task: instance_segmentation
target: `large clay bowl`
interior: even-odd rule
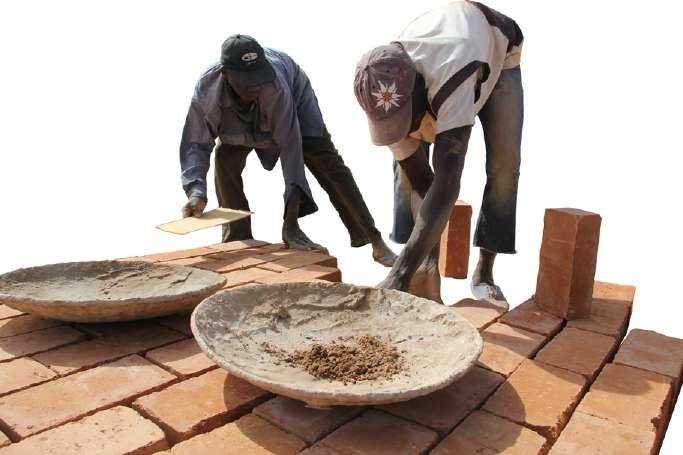
[[[124,321],[156,317],[192,310],[200,301],[214,293],[224,285],[225,279],[219,274],[189,267],[138,262],[98,261],[55,264],[17,270],[0,276],[0,303],[25,312],[53,319],[76,322],[107,322]]]
[[[314,407],[326,407],[336,405],[369,405],[404,401],[443,388],[462,376],[472,367],[482,350],[482,340],[477,330],[454,310],[431,301],[398,291],[361,287],[346,284],[317,282],[259,285],[222,292],[205,300],[194,309],[191,322],[192,330],[200,346],[208,356],[232,374],[269,391],[303,401]],[[352,383],[316,378],[305,371],[278,359],[264,350],[264,342],[288,352],[306,347],[315,342],[326,343],[355,335],[376,335],[405,351],[407,368],[404,373],[385,379]]]

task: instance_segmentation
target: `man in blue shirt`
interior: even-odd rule
[[[209,158],[215,144],[215,186],[220,207],[248,210],[249,205],[244,193],[241,175],[249,152],[255,150],[264,168],[271,171],[280,159],[285,183],[285,211],[281,238],[289,247],[306,250],[319,248],[299,227],[298,218],[317,211],[305,174],[304,166],[308,167],[329,197],[350,234],[352,247],[373,243],[373,259],[390,267],[396,257],[383,240],[366,205],[350,171],[335,148],[327,131],[310,81],[302,69],[285,53],[271,49],[263,49],[251,36],[233,35],[223,43],[221,61],[206,71],[198,81],[184,127],[180,149],[182,183],[189,200],[183,208],[183,216],[201,216],[207,201],[206,176],[209,169]],[[250,218],[224,225],[222,241],[226,242],[252,238]]]

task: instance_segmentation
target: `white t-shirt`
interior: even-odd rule
[[[477,2],[465,1],[455,1],[447,5],[432,10],[422,15],[409,24],[400,34],[397,41],[401,43],[415,64],[418,72],[424,77],[429,105],[435,117],[428,112],[423,119],[420,128],[398,143],[389,145],[396,160],[402,160],[414,153],[420,140],[434,143],[436,134],[455,128],[474,124],[476,116],[486,102],[494,87],[502,70],[519,65],[523,37],[520,29],[513,20]]]

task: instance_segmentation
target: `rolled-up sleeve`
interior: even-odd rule
[[[188,198],[194,196],[207,200],[207,187],[206,178],[210,165],[210,155],[215,143],[215,136],[211,131],[205,119],[205,115],[197,98],[193,97],[186,119],[180,146],[180,158],[182,186]]]

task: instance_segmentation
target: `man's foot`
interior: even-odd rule
[[[307,251],[316,250],[321,250],[322,247],[308,238],[304,232],[297,226],[292,226],[286,229],[283,229],[283,233],[282,238],[285,245],[289,248]]]
[[[389,248],[381,237],[378,238],[372,241],[372,256],[375,261],[382,265],[386,267],[392,267],[398,256]]]
[[[440,276],[438,271],[425,271],[419,270],[414,274],[410,283],[409,290],[410,293],[419,297],[423,297],[441,304],[443,304],[440,293]]]
[[[507,312],[509,309],[509,304],[498,285],[481,282],[476,285],[474,279],[471,284],[471,290],[474,297],[478,300],[482,300]]]

